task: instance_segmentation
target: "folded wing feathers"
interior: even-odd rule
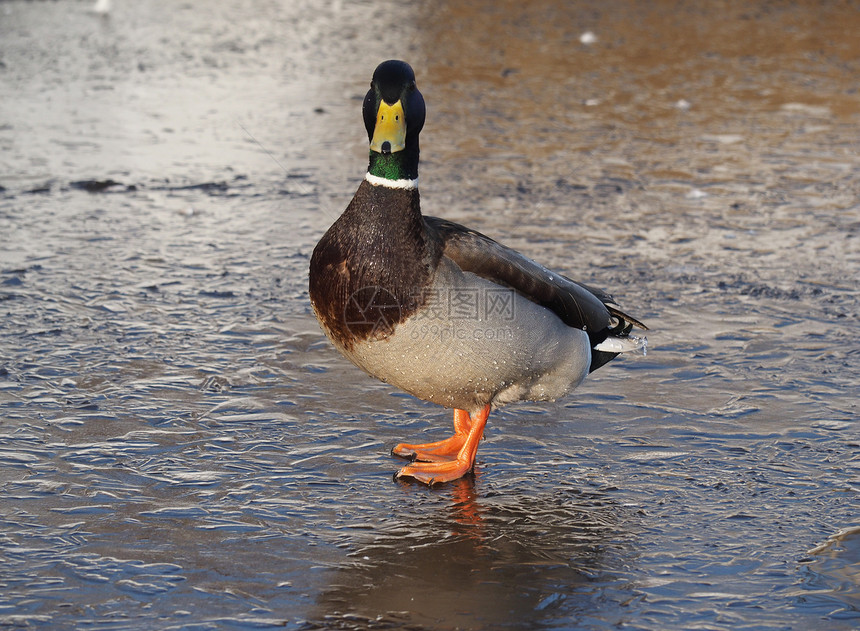
[[[444,255],[449,257],[465,271],[469,271],[504,286],[510,287],[537,303],[552,309],[567,325],[586,329],[590,335],[598,335],[596,349],[614,353],[643,348],[643,344],[639,342],[621,345],[613,340],[624,340],[633,326],[647,330],[644,324],[623,312],[608,293],[553,272],[513,250],[480,233],[444,219],[425,216],[427,227],[438,235],[444,249]],[[622,346],[624,350],[613,350]]]

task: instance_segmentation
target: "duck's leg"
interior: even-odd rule
[[[456,454],[448,450],[449,459],[429,462],[416,462],[401,468],[396,475],[396,479],[411,478],[429,485],[455,480],[463,476],[473,469],[476,454],[490,411],[490,405],[487,405],[471,419],[465,411],[457,410],[455,414],[455,430],[459,421],[463,427],[463,417],[456,414],[461,412],[469,422],[469,427]],[[445,449],[451,450],[460,434],[455,434],[453,438],[440,442],[445,444]],[[440,455],[433,451],[432,456]]]
[[[392,450],[392,454],[412,460],[424,462],[439,462],[452,460],[460,450],[467,439],[472,423],[468,412],[458,409],[454,409],[454,435],[444,440],[422,444],[398,444]]]

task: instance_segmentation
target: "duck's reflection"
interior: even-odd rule
[[[448,485],[451,499],[450,520],[452,535],[460,535],[475,540],[478,545],[483,540],[485,531],[477,496],[473,474],[455,481]]]
[[[573,623],[584,611],[594,614],[603,587],[610,587],[615,594],[626,591],[623,580],[613,571],[623,566],[626,549],[616,533],[614,508],[602,498],[563,488],[548,496],[525,495],[512,488],[477,491],[475,478],[465,477],[435,492],[446,494],[448,511],[428,508],[425,521],[416,522],[416,517],[390,525],[354,554],[354,563],[335,571],[330,586],[317,600],[318,619],[347,624],[350,620],[366,624],[370,621],[423,627],[470,628],[505,625],[534,627],[540,620],[566,619]]]

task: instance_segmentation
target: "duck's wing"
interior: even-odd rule
[[[511,288],[530,300],[552,311],[567,325],[587,331],[594,349],[610,337],[625,338],[633,326],[646,329],[645,325],[622,311],[609,294],[570,279],[546,268],[517,252],[476,231],[447,220],[424,216],[428,230],[442,246],[442,254],[456,263],[461,269],[475,274],[502,286]],[[618,353],[597,349],[594,353],[592,370],[604,364]]]

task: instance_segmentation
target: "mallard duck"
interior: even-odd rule
[[[409,64],[392,59],[377,66],[363,104],[363,116],[370,143],[369,167],[350,204],[315,247],[310,261],[309,292],[312,308],[328,338],[342,354],[369,374],[426,401],[454,409],[454,435],[445,440],[423,444],[398,444],[392,454],[413,460],[394,476],[431,484],[458,479],[473,470],[477,448],[491,409],[511,402],[555,400],[576,387],[591,372],[625,351],[643,348],[644,339],[630,335],[632,327],[646,328],[641,322],[623,313],[608,294],[558,274],[484,235],[450,221],[421,215],[418,186],[419,136],[425,121],[425,104]]]

